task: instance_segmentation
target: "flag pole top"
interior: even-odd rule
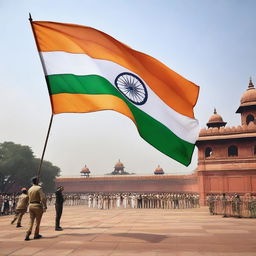
[[[29,14],[29,21],[32,22],[33,20],[30,12]]]

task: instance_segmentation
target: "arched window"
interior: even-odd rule
[[[208,147],[205,149],[205,158],[207,158],[211,156],[212,154],[212,148]]]
[[[253,123],[254,120],[254,116],[250,114],[246,117],[246,122],[247,126],[252,120]]]
[[[238,150],[237,146],[232,145],[232,147],[231,145],[228,149],[228,154],[229,158],[231,156],[238,156]]]

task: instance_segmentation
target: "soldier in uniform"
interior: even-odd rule
[[[47,208],[45,195],[42,190],[41,186],[38,185],[39,181],[39,177],[35,177],[31,179],[33,184],[28,191],[29,201],[30,224],[30,225],[27,231],[25,239],[26,241],[30,240],[29,236],[31,235],[33,227],[34,222],[36,219],[36,225],[34,233],[34,239],[39,239],[42,237],[39,233],[41,219],[43,214],[43,212],[45,212]]]
[[[60,231],[64,230],[60,227],[60,219],[62,214],[63,208],[63,204],[64,200],[62,192],[64,189],[64,187],[63,186],[59,186],[57,189],[57,191],[55,193],[56,198],[55,205],[56,214],[55,225],[55,229],[56,231]]]
[[[138,204],[137,203],[138,207],[138,208],[142,208],[142,196],[140,193],[138,198],[138,200],[137,198]]]
[[[215,199],[213,195],[211,195],[208,197],[208,201],[209,211],[211,215],[212,215],[216,214],[214,212]]]
[[[256,203],[255,198],[254,200],[251,194],[249,194],[248,197],[248,213],[249,217],[256,217],[255,211],[256,209]]]
[[[21,226],[21,221],[24,214],[26,213],[28,205],[28,201],[29,199],[27,194],[27,190],[26,188],[22,188],[21,191],[22,192],[18,199],[18,202],[15,210],[15,214],[14,218],[11,222],[11,224],[14,224],[17,219],[18,219],[16,227],[18,228],[23,226]]]
[[[227,200],[225,192],[224,194],[223,192],[221,200],[222,202],[222,211],[223,217],[227,217]]]
[[[241,218],[241,202],[242,204],[239,194],[236,194],[232,202],[233,204],[233,212],[235,216],[236,217]]]

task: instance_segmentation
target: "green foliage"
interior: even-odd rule
[[[18,144],[11,142],[0,143],[0,192],[8,192],[15,189],[17,190],[21,187],[31,187],[31,178],[37,174],[37,170],[39,165],[40,159],[35,158],[33,152],[30,147]],[[43,182],[43,188],[45,192],[53,192],[55,189],[54,179],[59,176],[60,170],[58,167],[54,166],[49,161],[43,161],[40,180]]]
[[[51,162],[47,161],[43,161],[43,163],[41,169],[41,175],[40,180],[43,184],[43,188],[45,192],[54,192],[55,190],[55,179],[60,173],[60,168],[53,165]],[[35,163],[37,167],[38,168],[40,161],[40,159],[36,158],[35,161]]]

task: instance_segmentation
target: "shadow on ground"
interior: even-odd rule
[[[165,235],[148,234],[144,233],[116,233],[114,234],[107,234],[114,237],[122,237],[136,239],[142,240],[146,242],[154,243],[158,243],[162,241],[167,238],[169,237]],[[105,235],[105,233],[95,233],[83,234],[75,233],[77,234],[71,233],[67,233],[63,234],[60,234],[52,236],[43,237],[44,239],[48,239],[59,238],[66,236],[81,237],[96,236],[101,235]],[[73,229],[80,229],[78,228],[70,228]],[[84,229],[86,229],[85,227]]]
[[[147,242],[154,243],[158,243],[167,238],[169,237],[165,235],[145,234],[147,233],[116,233],[118,234],[113,234],[113,236],[120,236],[125,237],[138,239],[143,240]]]

